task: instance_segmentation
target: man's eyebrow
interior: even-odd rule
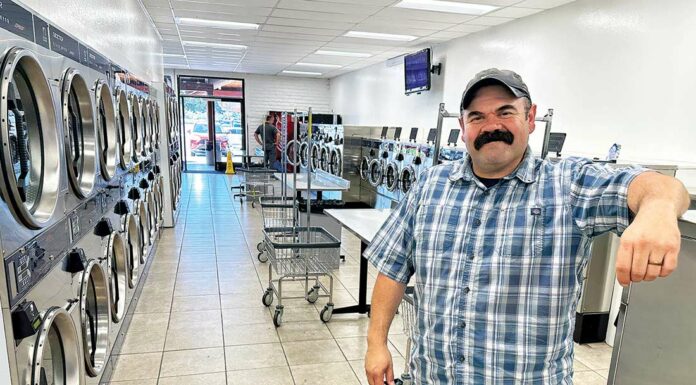
[[[483,113],[479,111],[473,110],[474,111],[469,111],[467,112],[467,116],[473,116],[471,115],[479,116],[483,115]]]
[[[510,104],[507,104],[500,107],[495,111],[500,112],[507,110],[513,110],[517,111],[517,109],[514,105]]]

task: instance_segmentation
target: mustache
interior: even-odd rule
[[[506,130],[495,129],[495,130],[481,133],[474,141],[474,149],[479,150],[484,145],[488,143],[497,141],[501,141],[509,145],[513,144],[514,138],[513,134]]]

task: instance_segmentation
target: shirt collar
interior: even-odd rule
[[[508,180],[516,177],[525,183],[532,183],[536,178],[536,162],[529,146],[528,146],[524,157],[516,169],[510,174],[502,179]],[[452,181],[460,180],[469,181],[473,180],[475,176],[473,170],[470,155],[466,154],[464,158],[454,164],[449,176],[449,180]]]

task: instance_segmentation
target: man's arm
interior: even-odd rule
[[[688,208],[690,201],[688,193],[681,182],[674,178],[654,172],[646,172],[637,176],[630,184],[628,190],[628,207],[635,215],[633,222],[626,229],[622,235],[617,257],[616,270],[617,277],[621,285],[626,286],[631,282],[652,281],[658,277],[666,277],[676,269],[681,240],[677,220]]]
[[[370,320],[368,332],[368,347],[365,360],[365,370],[370,385],[382,385],[385,378],[389,385],[394,383],[394,374],[392,358],[388,346],[388,332],[399,304],[405,292],[406,285],[393,280],[379,272],[373,291],[371,305]]]
[[[259,145],[263,145],[259,137],[259,135],[256,131],[254,134],[254,137],[256,141]]]

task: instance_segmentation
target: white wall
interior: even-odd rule
[[[211,76],[216,77],[240,78],[245,80],[245,121],[248,128],[252,133],[258,125],[262,124],[268,111],[292,111],[296,108],[300,111],[305,111],[311,106],[314,113],[331,113],[330,102],[331,94],[329,90],[329,80],[322,79],[298,77],[276,76],[221,72],[181,70],[167,70],[168,73],[173,73],[173,79],[175,83],[179,75]],[[252,137],[247,136],[253,147],[255,144]]]
[[[381,64],[331,79],[333,109],[344,116],[346,124],[393,125],[431,127],[435,125],[437,102],[444,101],[451,112],[457,111],[462,91],[469,79],[479,70],[490,67],[513,69],[522,75],[541,111],[554,107],[554,131],[568,132],[564,153],[605,157],[611,144],[617,142],[623,145],[621,159],[696,164],[696,134],[690,114],[693,109],[691,94],[696,87],[696,53],[692,47],[696,37],[696,2],[689,0],[662,2],[646,0],[579,0],[573,3],[458,39],[442,47],[435,47],[436,57],[445,57],[443,87],[437,87],[428,95],[403,97],[403,66],[388,68]],[[455,128],[456,124],[451,120],[445,128]]]
[[[159,35],[138,0],[75,0],[71,1],[63,0],[54,1],[40,0],[19,0],[25,5],[50,23],[69,33],[119,65],[149,82],[162,82],[162,48]]]

